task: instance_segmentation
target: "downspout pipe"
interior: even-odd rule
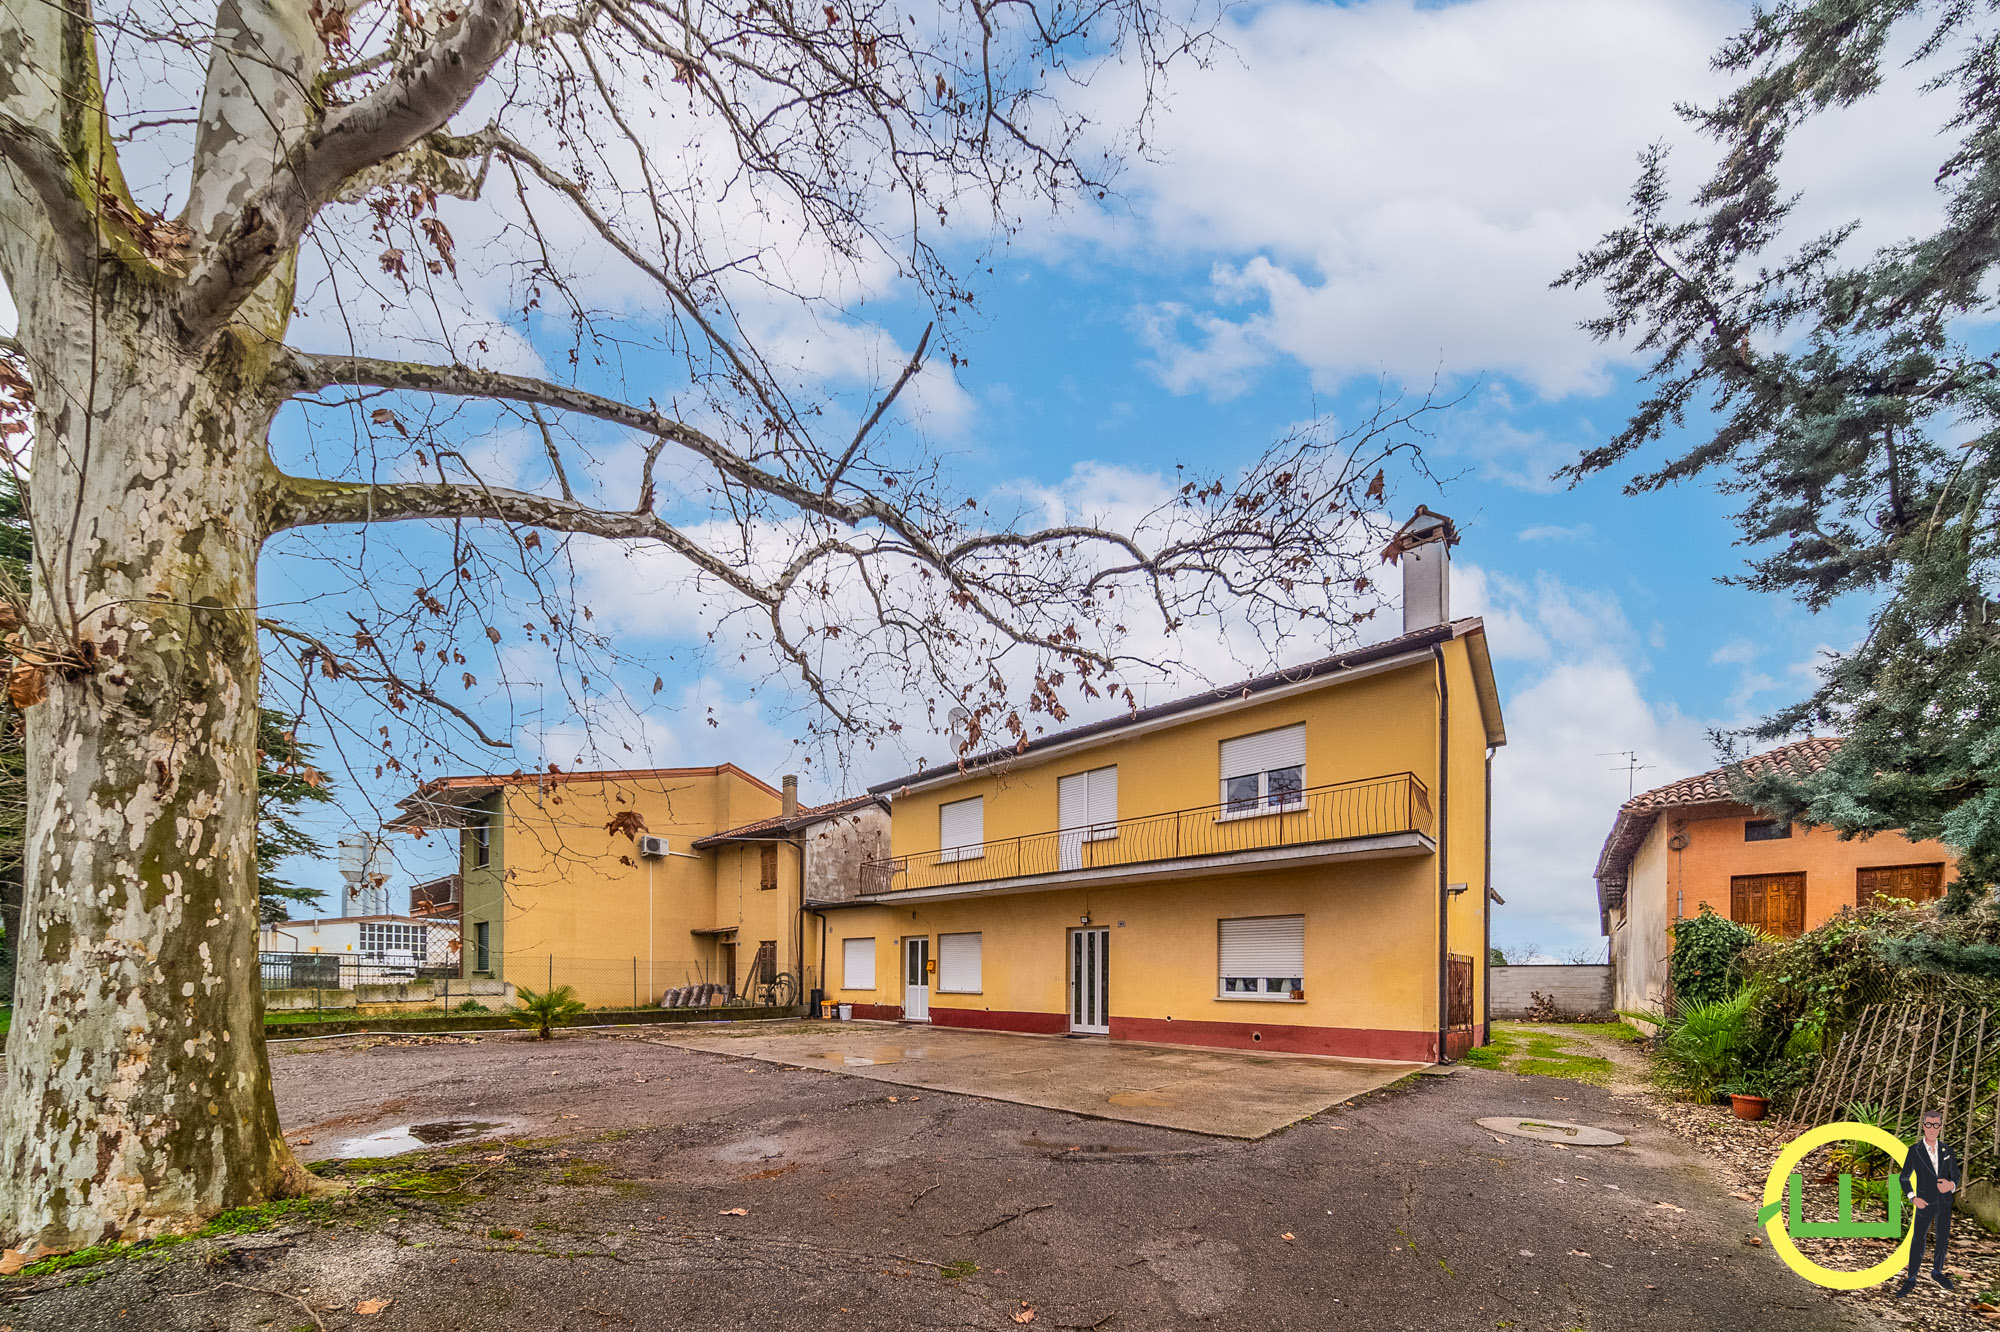
[[[1448,923],[1449,897],[1449,801],[1450,769],[1449,695],[1445,656],[1442,643],[1433,645],[1439,708],[1438,765],[1437,905],[1438,909],[1437,996],[1437,1033],[1436,1062],[1441,1065],[1452,1062],[1447,1055],[1447,1039],[1449,1030],[1448,959],[1449,938]]]
[[[1484,773],[1484,834],[1482,907],[1483,937],[1481,958],[1482,994],[1481,1034],[1483,1043],[1491,1043],[1491,1007],[1490,976],[1492,952],[1491,937],[1493,894],[1492,844],[1493,817],[1492,781],[1495,746],[1488,745]]]

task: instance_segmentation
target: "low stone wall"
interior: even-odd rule
[[[1536,992],[1552,999],[1557,1018],[1594,1017],[1610,1021],[1613,1015],[1613,968],[1607,964],[1506,965],[1490,968],[1491,1010],[1494,1019],[1519,1021],[1529,1017]]]
[[[406,982],[357,984],[351,989],[297,988],[267,988],[264,993],[266,1012],[290,1012],[320,1010],[353,1011],[358,1017],[378,1013],[445,1012],[471,1000],[492,1011],[503,1012],[516,1006],[516,988],[511,982],[489,979],[442,979]]]

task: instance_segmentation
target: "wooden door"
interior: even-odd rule
[[[1877,896],[1889,896],[1921,902],[1935,899],[1943,895],[1944,867],[1942,863],[1862,868],[1857,871],[1856,906],[1867,908]]]
[[[1804,931],[1806,874],[1798,873],[1736,876],[1731,879],[1731,918],[1752,928],[1781,937],[1795,937]]]
[[[1468,955],[1449,954],[1448,959],[1448,1026],[1455,1030],[1470,1029],[1474,1024],[1474,959]]]

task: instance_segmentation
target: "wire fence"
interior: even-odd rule
[[[784,966],[766,954],[754,953],[734,976],[727,964],[680,959],[584,959],[545,955],[496,956],[490,973],[465,974],[461,962],[440,966],[400,957],[353,953],[263,952],[259,961],[268,1021],[367,1016],[504,1013],[518,1006],[520,990],[544,991],[565,987],[591,1010],[658,1008],[802,1008],[820,985],[818,967]]]

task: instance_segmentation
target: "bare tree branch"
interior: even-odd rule
[[[192,267],[177,312],[186,340],[198,346],[219,329],[294,247],[317,212],[353,175],[393,158],[438,129],[464,105],[515,40],[522,19],[518,0],[471,0],[465,12],[417,58],[360,101],[330,110],[316,130],[291,152],[268,184],[240,207],[226,233],[206,247]]]

